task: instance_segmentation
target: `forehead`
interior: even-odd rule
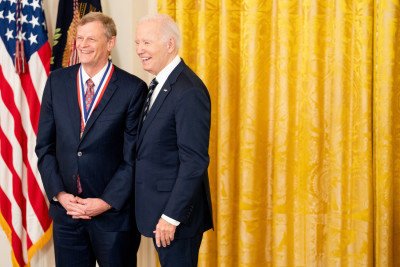
[[[94,22],[89,22],[83,25],[77,27],[77,34],[95,35],[99,35],[104,34],[104,28],[103,24],[99,21],[92,21]]]
[[[152,37],[154,38],[160,35],[160,24],[156,21],[146,21],[139,24],[136,30],[136,36],[140,38],[141,37],[148,38]]]

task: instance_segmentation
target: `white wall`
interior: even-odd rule
[[[141,64],[135,52],[135,36],[136,21],[141,17],[149,13],[155,13],[157,9],[157,0],[149,0],[145,1],[135,0],[102,0],[103,13],[107,14],[113,18],[117,27],[117,44],[112,53],[112,57],[113,63],[121,68],[138,76],[147,82],[151,80],[151,76],[142,70]],[[142,237],[142,241],[138,255],[138,267],[151,267],[156,266],[155,261],[155,251],[151,239]],[[55,266],[54,261],[53,245],[51,240],[32,258],[31,267],[50,267]],[[58,4],[58,0],[44,0],[43,5],[45,12],[49,33],[49,38],[50,44],[52,44],[57,14]],[[0,227],[0,267],[12,267],[11,258],[11,247],[4,233]]]

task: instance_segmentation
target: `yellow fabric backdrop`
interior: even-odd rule
[[[279,0],[158,0],[158,11],[172,16],[181,28],[183,39],[181,54],[185,61],[206,83],[212,98],[212,128],[210,147],[211,164],[209,169],[214,213],[215,231],[207,231],[200,253],[199,266],[308,266],[400,266],[400,16],[399,1],[381,0],[305,0],[301,1]]]

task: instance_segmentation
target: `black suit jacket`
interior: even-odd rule
[[[153,232],[162,214],[166,215],[182,223],[176,229],[175,238],[186,238],[205,231],[213,227],[211,202],[208,175],[207,170],[209,162],[208,152],[211,116],[211,107],[209,94],[206,87],[200,79],[182,60],[178,66],[172,72],[163,86],[140,129],[137,144],[136,175],[135,193],[136,219],[139,231],[144,235],[150,237],[154,236]]]
[[[133,200],[135,144],[139,117],[147,89],[146,84],[138,78],[114,66],[114,71],[99,103],[87,122],[82,138],[80,138],[80,125],[81,119],[77,91],[77,75],[80,64],[66,68],[54,71],[49,75],[43,95],[37,136],[36,153],[38,157],[38,166],[47,196],[51,203],[49,212],[52,219],[57,223],[76,223],[80,220],[73,220],[59,203],[53,201],[53,196],[62,191],[77,195],[76,175],[79,175],[83,190],[82,197],[87,198],[101,198],[114,208],[92,219],[93,223],[102,229],[111,231],[131,229],[134,224],[132,216]]]

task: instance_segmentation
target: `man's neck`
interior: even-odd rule
[[[82,64],[82,66],[85,71],[89,76],[91,78],[93,77],[104,68],[105,65],[107,64],[108,60],[105,61],[101,63],[97,63],[96,65],[86,64]]]

